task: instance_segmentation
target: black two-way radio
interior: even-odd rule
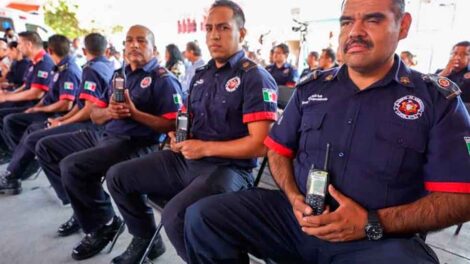
[[[176,137],[176,143],[184,141],[188,139],[190,122],[189,121],[189,114],[180,110],[179,109],[176,121],[176,133],[175,131]]]
[[[307,180],[306,196],[305,201],[313,210],[313,215],[318,215],[322,214],[325,208],[325,202],[327,195],[327,190],[329,182],[328,163],[330,151],[330,145],[331,144],[327,143],[326,148],[326,152],[323,170],[319,169],[315,169],[313,164],[309,172]]]

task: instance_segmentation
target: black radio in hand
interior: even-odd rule
[[[188,113],[180,111],[179,110],[178,115],[176,121],[176,142],[180,142],[188,139],[190,122],[189,121],[189,117]]]
[[[313,215],[318,215],[322,214],[325,208],[325,202],[327,195],[327,190],[329,182],[329,174],[327,170],[330,148],[329,142],[326,147],[326,154],[324,166],[323,170],[319,169],[315,169],[313,165],[309,172],[307,180],[306,193],[305,203],[309,205],[313,210]]]
[[[125,83],[125,75],[121,72],[117,72],[119,73],[116,73],[113,79],[113,85],[114,89],[113,94],[115,103],[116,102],[121,103],[125,101],[124,95]]]

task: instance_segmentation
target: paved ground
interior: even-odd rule
[[[78,263],[70,257],[71,249],[81,238],[82,234],[78,234],[64,238],[56,237],[55,232],[58,225],[68,219],[72,212],[70,207],[62,207],[49,185],[45,176],[41,174],[37,180],[23,182],[24,190],[21,195],[0,198],[0,229],[2,233],[0,237],[0,264],[19,264],[30,263],[39,264]],[[470,222],[463,227],[459,236],[453,236],[454,227],[429,235],[427,242],[432,246],[439,256],[441,263],[456,264],[470,263]],[[119,239],[113,251],[109,254],[102,253],[92,259],[78,262],[82,264],[101,263],[109,263],[112,258],[124,251],[131,239],[126,231]],[[167,252],[153,263],[163,263],[170,264],[183,263],[176,254],[164,235],[167,246]],[[268,175],[264,175],[262,187],[273,187]],[[3,165],[0,170],[4,169]]]

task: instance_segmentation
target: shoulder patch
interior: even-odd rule
[[[448,100],[451,100],[458,96],[462,93],[460,89],[457,84],[456,84],[447,78],[439,76],[435,74],[425,74],[424,76],[423,74],[423,79],[426,83],[430,83],[436,89]]]
[[[197,68],[195,71],[196,73],[199,72],[206,70],[208,68],[208,64],[206,64],[202,66]]]
[[[297,84],[297,86],[300,86],[310,82],[319,78],[323,73],[323,72],[319,70],[315,70],[302,77]]]
[[[242,58],[241,65],[241,69],[246,72],[256,67],[258,64],[250,59],[246,58],[244,58],[243,60]]]

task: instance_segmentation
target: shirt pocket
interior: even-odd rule
[[[305,112],[302,116],[300,128],[300,146],[299,151],[304,151],[311,157],[315,151],[319,149],[321,135],[322,133],[322,126],[325,119],[326,113],[322,111],[308,111],[310,112]]]
[[[411,171],[419,172],[422,162],[424,162],[424,154],[426,147],[427,138],[421,127],[417,124],[381,123],[376,131],[375,140],[371,145],[370,159],[374,168],[378,170],[377,172],[384,180],[396,183],[410,181],[414,179],[407,179],[415,173],[409,173]],[[421,175],[414,175],[417,177],[421,177]],[[405,168],[408,173],[404,173]]]

